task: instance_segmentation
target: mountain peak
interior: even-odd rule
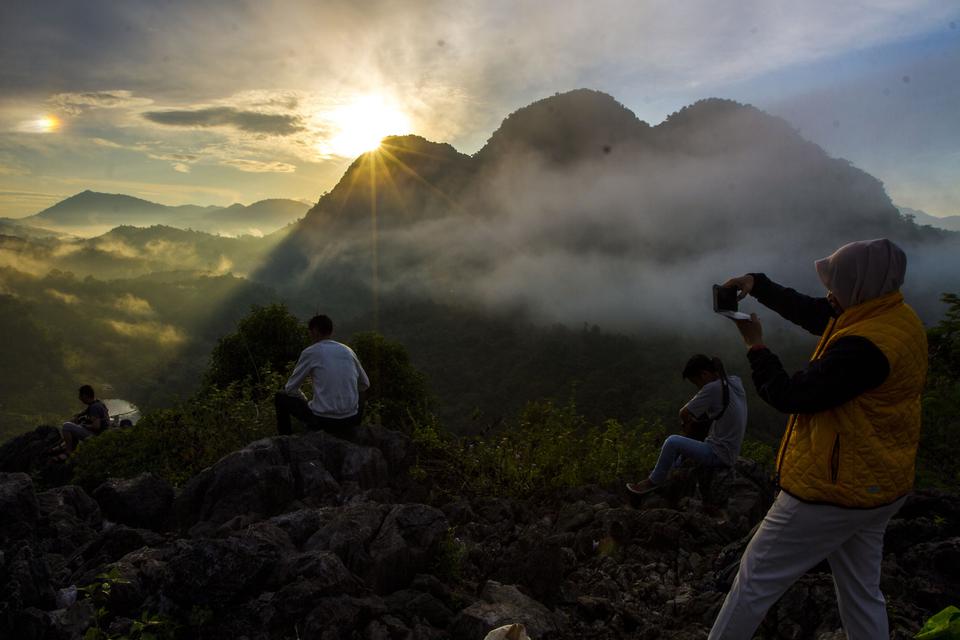
[[[620,147],[637,143],[649,129],[649,125],[607,93],[589,89],[578,89],[539,100],[510,114],[476,155],[479,160],[486,161],[519,152],[536,152],[555,163],[564,164],[587,158],[601,157]]]

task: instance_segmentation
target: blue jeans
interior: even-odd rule
[[[654,484],[660,484],[665,481],[669,472],[678,462],[681,458],[689,458],[704,466],[723,466],[722,462],[715,454],[711,445],[707,443],[678,435],[671,435],[665,440],[657,463],[649,478]]]

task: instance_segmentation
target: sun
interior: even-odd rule
[[[60,119],[53,115],[44,115],[32,120],[26,121],[20,124],[19,130],[34,133],[50,133],[58,131],[62,124]]]
[[[323,146],[333,155],[352,158],[378,148],[383,138],[390,135],[402,135],[410,133],[412,129],[410,119],[397,104],[380,95],[363,95],[345,105],[337,108],[325,115],[324,119],[333,125],[334,134]]]

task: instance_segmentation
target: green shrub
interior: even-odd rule
[[[740,456],[757,462],[772,473],[774,471],[776,460],[776,448],[770,444],[749,438],[745,438],[742,444],[741,449]]]
[[[381,424],[389,428],[411,433],[416,425],[430,420],[430,403],[425,376],[410,364],[408,352],[402,344],[389,340],[377,332],[361,332],[352,336],[350,343],[367,373],[371,383],[364,408],[366,421]]]
[[[629,428],[612,419],[598,425],[588,424],[572,403],[560,406],[551,401],[530,402],[514,422],[493,435],[470,438],[455,438],[442,432],[435,423],[420,424],[414,431],[414,438],[421,454],[413,473],[432,480],[441,491],[482,495],[523,497],[543,494],[560,489],[591,484],[604,484],[637,478],[649,471],[655,463],[664,434],[659,426],[652,428],[642,422]]]
[[[928,331],[930,355],[928,381],[923,400],[923,423],[917,461],[917,485],[922,486],[932,486],[951,490],[960,484],[960,456],[957,451],[956,436],[960,431],[960,296],[946,293],[941,299],[949,306],[944,318],[939,324]]]
[[[310,341],[305,324],[289,312],[284,304],[275,303],[267,306],[253,305],[249,313],[239,321],[236,331],[221,338],[211,354],[205,380],[208,385],[223,387],[233,383],[257,379],[260,369],[266,367],[273,371],[287,371]]]
[[[261,384],[235,382],[224,388],[208,387],[189,400],[160,411],[149,413],[132,428],[112,430],[84,442],[77,450],[73,481],[91,490],[108,478],[127,478],[148,471],[154,472],[176,486],[181,484],[225,455],[263,437],[275,435],[275,414],[272,401],[273,393],[283,381],[280,376],[265,369],[261,372]]]

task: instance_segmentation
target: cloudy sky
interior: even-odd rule
[[[702,0],[550,1],[454,0],[213,0],[206,2],[171,0],[4,0],[0,5],[0,216],[25,216],[83,189],[128,194],[167,204],[229,204],[279,196],[314,201],[334,185],[348,163],[382,134],[412,132],[475,153],[508,113],[541,97],[583,86],[607,91],[652,125],[697,98],[722,97],[748,102],[787,119],[806,137],[882,179],[895,202],[937,215],[960,214],[960,4],[952,0],[746,0],[724,3]]]

